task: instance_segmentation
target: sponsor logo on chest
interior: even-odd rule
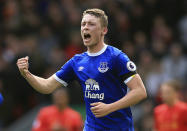
[[[85,86],[86,84],[85,94],[85,98],[89,98],[103,100],[104,98],[104,93],[95,93],[96,91],[100,91],[100,88],[98,82],[97,82],[93,79],[88,79],[87,81],[86,79]]]

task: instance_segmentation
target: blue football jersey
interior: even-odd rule
[[[61,83],[66,86],[70,82],[73,80],[78,80],[81,85],[83,90],[86,107],[86,116],[85,127],[89,127],[95,130],[103,130],[118,131],[122,130],[126,131],[133,131],[133,123],[132,116],[130,108],[126,108],[111,113],[104,117],[96,118],[89,108],[91,108],[90,104],[96,102],[102,102],[107,104],[112,103],[120,99],[126,95],[127,91],[127,86],[126,84],[132,77],[136,72],[136,67],[134,63],[130,61],[126,54],[120,50],[112,46],[105,45],[103,49],[96,53],[91,53],[87,52],[80,54],[76,55],[63,65],[61,69],[54,74],[54,78]]]

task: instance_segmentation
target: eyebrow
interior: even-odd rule
[[[97,23],[94,21],[83,21],[80,23]]]

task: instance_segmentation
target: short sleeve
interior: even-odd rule
[[[73,81],[75,77],[73,68],[72,67],[72,59],[71,59],[63,65],[59,71],[58,71],[54,74],[54,78],[59,82],[63,84],[65,86],[67,86],[70,81],[71,83],[72,79]]]
[[[122,79],[126,84],[129,80],[130,82],[130,80],[133,76],[134,75],[136,74],[136,64],[135,66],[134,62],[130,61],[130,60],[126,54],[122,52],[117,56],[115,63],[115,67],[114,65],[116,72],[117,70],[117,75],[122,78]]]

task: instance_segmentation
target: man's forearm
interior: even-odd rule
[[[125,108],[126,108],[138,103],[139,102],[147,97],[146,92],[145,90],[141,88],[136,88],[138,89],[134,89],[128,92],[126,96],[125,96],[119,100],[115,102],[110,104],[111,113],[112,112]]]
[[[30,73],[28,69],[29,67],[29,62],[28,64],[29,58],[28,56],[21,58],[17,60],[17,65],[19,70],[21,74],[28,82],[33,88],[39,92],[44,94],[48,94],[52,92],[55,89],[61,86],[61,84],[55,80],[52,76],[47,79],[42,78],[34,75]]]
[[[32,74],[28,71],[29,72],[26,72],[24,77],[33,88],[39,92],[44,94],[48,94],[52,92],[53,90],[52,85],[50,88],[50,85],[48,85],[47,79],[42,78],[34,75]]]

